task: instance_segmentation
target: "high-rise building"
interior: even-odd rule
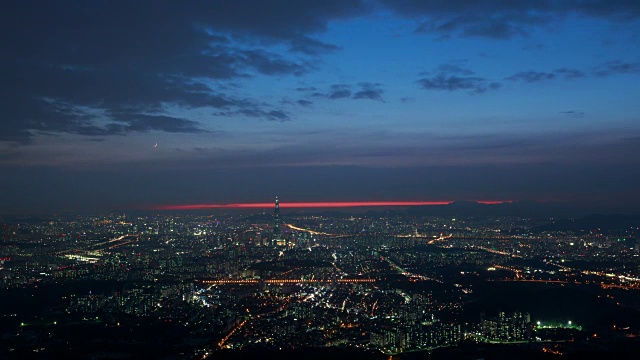
[[[488,318],[481,314],[481,323],[483,335],[489,340],[504,341],[519,341],[529,339],[531,326],[530,317],[529,313],[515,312],[510,314],[500,311],[497,317]]]
[[[279,201],[278,197],[276,197],[275,202],[274,220],[273,235],[272,244],[275,245],[282,241],[282,235],[280,225],[280,220]]]

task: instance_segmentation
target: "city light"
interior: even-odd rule
[[[40,358],[219,359],[375,360],[448,359],[640,359],[640,25],[640,0],[342,0],[86,1],[16,0],[3,2],[0,151],[0,360]]]
[[[249,347],[297,348],[344,347],[377,351],[389,355],[457,346],[465,342],[506,344],[540,343],[540,352],[561,353],[555,345],[569,343],[582,328],[580,319],[556,320],[537,310],[538,320],[531,321],[530,308],[544,308],[525,299],[508,311],[482,309],[459,317],[479,295],[501,303],[505,292],[488,295],[481,287],[500,289],[508,281],[525,291],[546,288],[550,294],[562,288],[589,288],[608,302],[601,305],[626,309],[626,300],[610,294],[611,289],[640,290],[640,276],[626,265],[637,259],[625,244],[614,241],[605,246],[586,248],[568,244],[602,241],[602,235],[579,235],[588,241],[574,241],[577,235],[530,228],[516,232],[510,231],[528,226],[530,219],[517,217],[481,218],[458,216],[408,216],[405,209],[359,214],[332,212],[305,212],[280,213],[280,201],[268,204],[273,211],[236,215],[177,213],[128,216],[124,214],[64,218],[21,225],[25,235],[12,235],[11,242],[20,248],[20,253],[9,247],[9,254],[23,253],[28,261],[5,260],[3,270],[22,275],[2,278],[7,289],[46,289],[60,284],[63,293],[54,312],[43,308],[44,315],[31,322],[19,323],[17,335],[42,326],[58,326],[57,316],[61,311],[69,317],[63,326],[72,330],[81,324],[88,329],[129,329],[136,324],[163,329],[179,328],[184,334],[205,333],[215,336],[216,342],[195,345],[195,358],[215,357],[221,349],[236,351]],[[589,258],[596,264],[606,257],[622,264],[605,269],[589,266]],[[633,338],[635,327],[618,325],[615,329]],[[104,289],[99,285],[105,280],[112,281],[114,288]],[[74,332],[52,333],[56,340]],[[78,281],[96,286],[75,288]],[[556,300],[551,296],[542,300],[552,306]],[[584,262],[580,268],[572,268],[578,259]],[[584,328],[591,335],[598,329]],[[126,334],[135,340],[135,332]],[[65,236],[48,235],[62,232]]]

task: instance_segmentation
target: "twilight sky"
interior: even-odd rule
[[[387,201],[516,200],[565,201],[640,209],[640,0],[448,0],[194,1],[19,1],[3,4],[0,19],[2,54],[0,58],[0,213],[103,211],[164,204],[248,202],[270,201],[277,195],[284,201]]]

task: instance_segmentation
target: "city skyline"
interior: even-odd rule
[[[77,215],[2,220],[0,243],[0,330],[3,336],[2,354],[9,359],[29,358],[33,353],[45,358],[76,357],[169,357],[192,359],[273,356],[285,359],[325,357],[380,359],[397,356],[426,359],[513,358],[546,359],[550,353],[572,359],[597,358],[636,359],[640,319],[638,254],[640,250],[638,217],[594,216],[583,220],[525,216],[466,215],[460,207],[450,217],[392,211],[361,214],[292,212],[280,217],[279,197],[268,212],[256,210],[245,214],[217,215],[213,212]]]
[[[640,104],[637,100],[640,89],[640,6],[637,1],[401,1],[369,0],[301,2],[297,1],[55,2],[33,0],[8,3],[0,16],[4,53],[0,129],[0,214],[96,212],[166,205],[268,203],[276,194],[290,202],[387,202],[516,201],[565,202],[599,211],[640,212],[640,191],[635,184],[640,176]]]

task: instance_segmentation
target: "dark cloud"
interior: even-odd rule
[[[384,102],[384,100],[382,96],[384,92],[381,88],[382,84],[374,83],[370,83],[365,82],[363,83],[357,84],[362,88],[353,94],[352,99],[367,99],[379,101]]]
[[[265,110],[258,107],[254,107],[252,108],[246,108],[230,111],[223,111],[215,113],[214,115],[222,117],[233,117],[240,116],[252,118],[258,118],[264,120],[271,121],[275,121],[282,122],[291,120],[291,119],[288,113],[282,110]]]
[[[271,110],[266,114],[268,119],[274,121],[286,121],[291,120],[288,114],[283,111],[279,110]]]
[[[575,0],[563,5],[566,11],[572,11],[582,15],[603,18],[609,18],[613,20],[625,21],[634,20],[640,18],[640,3],[634,0],[618,0],[614,1],[606,0],[581,0]],[[558,4],[561,6],[564,4]]]
[[[470,90],[470,93],[477,93],[475,94],[483,93],[489,90],[495,90],[501,87],[501,84],[496,82],[488,82],[486,79],[478,77],[464,77],[456,76],[438,75],[434,77],[419,79],[418,82],[424,90],[442,90],[447,91],[466,90]]]
[[[594,70],[594,74],[598,76],[609,76],[621,74],[640,74],[640,62],[611,61],[598,65]]]
[[[164,102],[183,107],[210,107],[224,109],[256,107],[251,101],[232,97],[216,92],[206,86],[181,77],[154,76],[139,72],[125,72],[110,77],[111,72],[102,73],[97,72],[84,75],[71,74],[64,77],[55,71],[51,72],[34,71],[28,74],[13,74],[13,78],[22,78],[10,88],[0,89],[3,96],[0,100],[4,109],[4,119],[1,125],[0,140],[6,140],[27,143],[33,134],[39,132],[48,132],[69,133],[85,135],[111,135],[134,130],[130,127],[110,126],[112,127],[95,126],[94,123],[102,121],[109,123],[111,114],[119,113],[164,115]],[[192,126],[201,129],[202,125]]]
[[[559,113],[569,116],[576,117],[581,117],[585,116],[585,113],[581,111],[571,110],[567,111],[563,111]]]
[[[455,36],[468,37],[483,37],[497,39],[507,39],[517,36],[527,36],[533,29],[544,26],[564,17],[573,15],[607,19],[611,21],[628,21],[640,18],[640,4],[634,0],[611,1],[607,0],[580,0],[558,1],[549,0],[529,1],[494,0],[461,0],[457,1],[437,0],[380,0],[383,4],[396,13],[409,18],[417,19],[420,23],[416,31],[420,33],[434,34],[443,37]]]
[[[565,78],[566,79],[573,79],[582,78],[586,76],[586,74],[582,71],[576,69],[566,68],[561,68],[554,70],[554,73]]]
[[[309,92],[319,90],[315,87],[311,86],[306,86],[308,87],[299,87],[295,89],[296,91],[305,92]]]
[[[346,84],[332,84],[326,92],[316,91],[310,94],[311,97],[324,98],[332,100],[344,99],[348,98],[357,100],[364,99],[374,100],[384,102],[383,96],[384,92],[382,88],[383,85],[379,83],[361,82],[356,85]],[[318,89],[312,87],[310,88],[299,88],[298,90],[307,92],[316,90]],[[360,88],[357,90],[353,90],[354,87]]]
[[[377,89],[364,89],[353,94],[353,99],[367,99],[380,101],[384,101],[382,97],[383,90]]]
[[[290,61],[278,55],[272,54],[263,50],[251,50],[249,51],[237,51],[238,56],[240,57],[237,61],[244,64],[248,68],[252,68],[265,75],[283,75],[292,74],[300,76],[309,70],[309,65]]]
[[[555,74],[551,73],[532,71],[526,71],[522,72],[519,72],[510,76],[505,79],[515,81],[521,81],[529,83],[538,82],[546,80],[550,80],[555,78]]]
[[[227,31],[237,36],[248,36],[288,42],[295,42],[308,37],[308,35],[325,31],[330,20],[348,18],[360,15],[369,11],[369,7],[362,0],[332,0],[314,1],[312,6],[307,2],[302,2],[294,0],[278,0],[266,2],[259,0],[224,0],[220,1],[187,1],[188,7],[201,13],[200,18],[202,22],[219,31]],[[184,3],[182,2],[175,7],[184,8]]]
[[[424,72],[420,75],[428,75],[416,81],[426,90],[449,91],[467,90],[472,94],[478,94],[483,93],[489,90],[496,90],[500,88],[501,84],[497,82],[493,82],[479,76],[475,76],[474,72],[456,65],[446,64],[440,66],[433,72]]]
[[[303,99],[301,99],[297,101],[297,104],[307,107],[313,105],[313,102]]]
[[[518,81],[530,83],[556,79],[557,78],[563,78],[567,80],[571,80],[586,77],[586,74],[582,71],[577,69],[569,68],[559,68],[551,72],[529,71],[524,71],[516,73],[506,78],[508,80],[514,81]]]
[[[499,15],[487,16],[471,14],[451,17],[442,17],[422,23],[416,30],[417,33],[432,33],[445,37],[455,34],[465,37],[484,37],[498,39],[508,39],[514,36],[518,35],[522,36],[526,35],[530,26],[544,24],[550,21],[547,17],[537,16],[528,14],[516,15],[515,14],[498,16]]]
[[[260,108],[240,96],[223,93],[225,86],[222,82],[259,75],[274,76],[301,75],[311,70],[319,55],[338,50],[337,46],[314,39],[313,35],[326,30],[328,21],[352,17],[370,11],[360,0],[331,0],[319,2],[312,6],[305,2],[279,0],[267,3],[263,1],[186,1],[178,3],[162,0],[152,2],[92,2],[27,0],[8,4],[0,14],[0,37],[4,53],[12,56],[0,58],[0,72],[4,85],[0,86],[0,105],[5,119],[0,126],[0,139],[25,143],[29,141],[34,131],[69,132],[80,134],[131,132],[135,126],[114,127],[95,126],[88,120],[72,113],[57,110],[41,99],[48,98],[75,106],[100,108],[113,113],[134,109],[140,117],[148,113],[171,117],[162,111],[165,104],[187,107],[214,107],[231,114],[259,113],[271,119],[283,119],[286,114]],[[285,45],[296,55],[279,53],[274,45]],[[181,130],[202,127],[191,124]]]
[[[145,132],[153,130],[174,133],[204,133],[209,131],[202,128],[200,123],[193,121],[176,117],[162,115],[121,112],[114,112],[110,110],[80,106],[50,99],[43,99],[43,107],[49,107],[48,113],[57,114],[57,116],[49,116],[49,121],[31,125],[31,131],[43,133],[67,133],[90,136],[98,136],[121,135],[131,132]]]
[[[137,114],[132,114],[123,113],[119,114],[114,114],[113,119],[117,122],[125,123],[123,131],[129,131],[144,132],[153,130],[174,133],[203,133],[208,131],[201,129],[199,123],[194,121],[173,117],[161,115]]]
[[[311,38],[306,37],[302,37],[292,41],[291,46],[291,50],[304,53],[310,55],[319,55],[324,54],[335,51],[340,50],[340,47],[335,45],[322,42]]]
[[[349,85],[341,84],[333,84],[335,85],[331,85],[329,93],[326,96],[327,98],[335,100],[335,99],[348,98],[350,97],[352,93]]]
[[[589,73],[577,69],[564,67],[556,69],[552,72],[528,71],[524,71],[518,72],[506,78],[507,80],[531,83],[562,78],[566,80],[570,80],[582,78],[593,75],[602,77],[611,76],[619,74],[640,74],[640,62],[628,62],[616,60],[599,64]]]
[[[209,33],[208,36],[208,41],[213,44],[228,44],[232,41],[226,36],[213,33]]]

